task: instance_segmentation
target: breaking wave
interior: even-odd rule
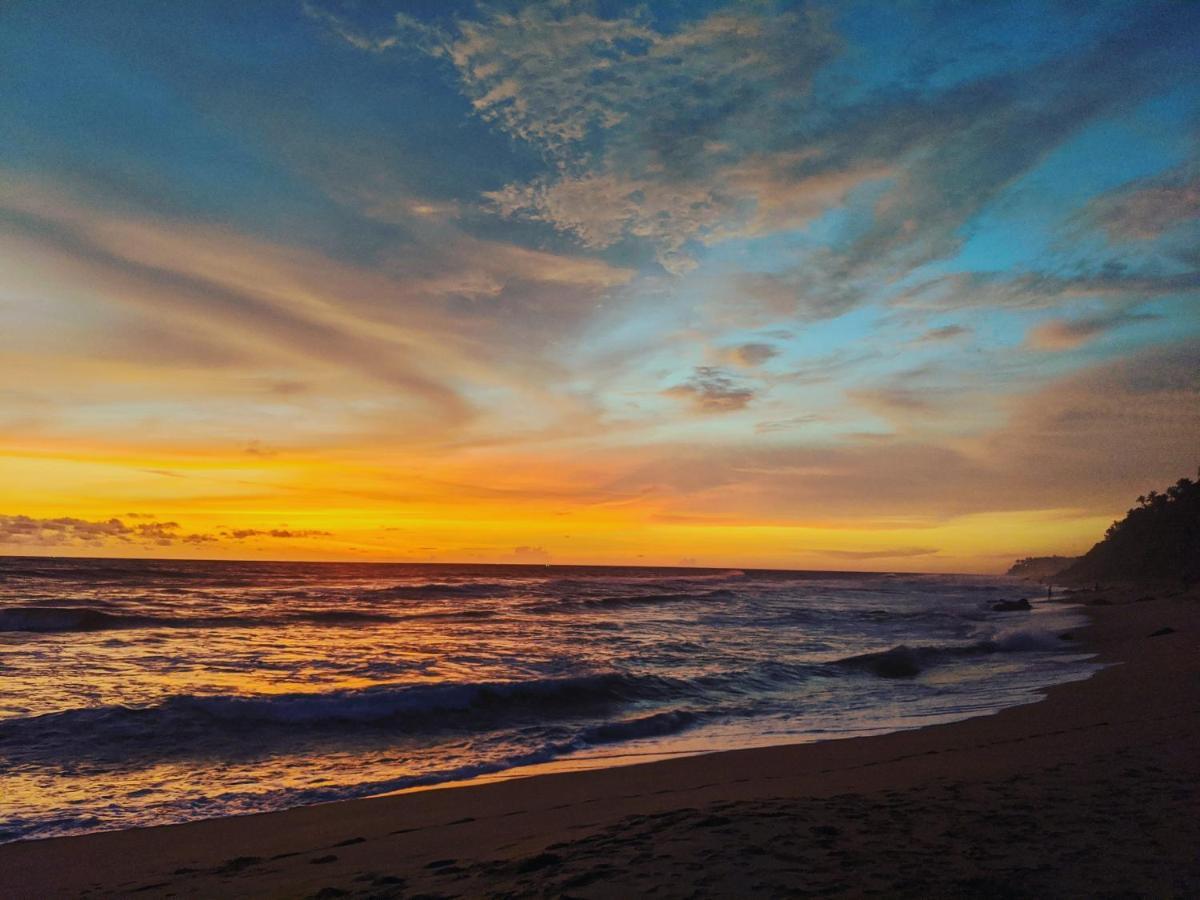
[[[994,638],[959,646],[916,646],[898,645],[887,650],[857,655],[836,661],[835,665],[865,671],[883,678],[903,678],[914,677],[933,665],[945,660],[1005,652],[1040,651],[1062,649],[1061,639],[1050,633],[1029,629],[1001,633]]]

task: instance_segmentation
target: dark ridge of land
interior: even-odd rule
[[[1059,574],[1065,581],[1077,583],[1121,581],[1125,582],[1172,581],[1186,586],[1200,581],[1200,481],[1183,478],[1161,493],[1154,491],[1137,498],[1137,506],[1129,510],[1124,518],[1111,524],[1103,539],[1074,564]]]
[[[1016,561],[1006,574],[1031,580],[1040,580],[1052,578],[1078,561],[1080,557],[1048,556],[1046,557],[1028,557]]]

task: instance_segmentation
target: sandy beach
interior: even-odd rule
[[[1200,599],[1195,592],[1139,590],[1080,591],[1070,599],[1086,606],[1093,623],[1066,638],[1112,664],[1087,681],[1053,687],[1044,700],[986,717],[889,735],[687,757],[613,769],[545,775],[302,808],[283,812],[0,846],[0,896],[7,898],[123,895],[166,896],[536,896],[629,897],[848,895],[917,896],[1188,896],[1200,891],[1200,653]]]

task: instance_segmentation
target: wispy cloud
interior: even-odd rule
[[[806,425],[824,421],[823,417],[817,414],[803,414],[779,420],[762,421],[755,425],[755,434],[768,434],[792,431]]]
[[[907,547],[909,548],[902,548],[875,550],[831,550],[813,551],[840,559],[865,560],[903,558],[910,558],[934,555],[940,552],[938,548]]]
[[[936,311],[963,309],[983,310],[990,309],[1021,310],[1055,308],[1080,299],[1093,298],[1112,300],[1134,299],[1200,292],[1200,271],[1132,270],[1124,265],[1112,264],[1093,272],[1062,274],[1020,272],[992,273],[958,273],[921,282],[896,296],[893,301],[895,306]]]
[[[943,326],[931,329],[918,336],[914,341],[918,343],[936,343],[953,340],[971,334],[973,329],[957,324]]]
[[[1120,327],[1136,323],[1159,320],[1159,315],[1117,311],[1072,319],[1055,319],[1040,324],[1031,329],[1027,338],[1029,345],[1037,350],[1056,351],[1074,349]]]
[[[1150,240],[1183,223],[1200,219],[1200,161],[1192,160],[1169,172],[1151,179],[1141,180],[1091,202],[1083,213],[1084,220],[1104,230],[1111,238],[1119,240]]]
[[[737,366],[754,368],[762,365],[778,355],[780,351],[776,345],[760,342],[751,342],[724,348],[719,353],[725,361]]]
[[[693,411],[706,414],[733,412],[746,408],[755,397],[755,391],[719,368],[705,366],[697,367],[692,377],[683,383],[666,389],[663,393],[667,396],[685,401]]]
[[[332,532],[314,529],[294,529],[279,528],[275,529],[235,529],[221,532],[221,536],[231,538],[235,540],[243,540],[255,537],[267,537],[285,539],[305,538],[327,536],[331,536]]]

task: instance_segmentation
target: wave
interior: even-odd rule
[[[468,598],[486,598],[507,596],[528,586],[518,582],[482,582],[474,581],[460,583],[450,582],[428,582],[417,584],[400,584],[370,590],[363,592],[369,596],[402,599],[422,599],[463,597]]]
[[[671,710],[631,719],[604,723],[583,729],[576,738],[576,743],[592,746],[650,737],[661,737],[676,734],[693,727],[700,723],[706,716],[694,711],[686,710]]]
[[[949,646],[916,646],[898,645],[887,650],[857,655],[834,661],[833,665],[866,671],[883,678],[903,678],[914,677],[926,669],[944,660],[1006,652],[1050,651],[1062,649],[1062,643],[1055,635],[1033,629],[1021,629],[1001,633],[992,638],[965,645]]]
[[[67,607],[35,606],[0,609],[0,632],[82,632],[129,628],[152,627],[159,624],[166,626],[185,621],[168,617],[144,616],[135,616],[113,613],[86,607]]]
[[[448,730],[470,731],[498,727],[513,719],[541,721],[645,701],[661,701],[687,692],[687,682],[660,676],[606,672],[587,675],[508,682],[421,683],[306,693],[254,696],[182,694],[170,696],[153,705],[141,707],[115,705],[72,709],[30,717],[0,720],[0,758],[19,745],[71,752],[60,740],[65,737],[83,753],[104,755],[106,739],[111,749],[126,754],[133,745],[146,752],[186,753],[196,744],[237,737],[244,741],[249,731],[258,730],[261,739],[296,737],[300,731],[328,731],[341,739],[351,726],[400,731],[405,734]]]
[[[464,609],[462,610],[453,610],[422,612],[390,617],[392,621],[441,620],[469,621],[494,618],[500,613],[496,610],[480,609]]]
[[[128,809],[117,825],[111,818],[63,811],[47,817],[9,817],[0,827],[0,842],[58,837],[120,828],[181,823],[204,818],[265,812],[327,802],[382,795],[425,786],[468,780],[516,768],[547,762],[578,749],[572,742],[546,744],[498,758],[414,774],[340,784],[300,787],[287,787],[263,791],[224,791],[216,796],[186,797],[150,804],[131,816]],[[111,806],[104,811],[111,816]]]
[[[301,624],[332,625],[363,625],[427,619],[443,619],[466,620],[490,618],[497,613],[490,610],[454,610],[419,612],[399,615],[351,609],[310,609],[274,616],[249,616],[223,615],[194,617],[115,613],[88,607],[42,606],[0,608],[0,632],[56,633],[165,628],[178,629],[267,628]]]
[[[563,601],[562,605],[607,608],[620,608],[714,600],[722,600],[733,599],[736,595],[731,591],[724,589],[717,589],[698,592],[626,595],[585,598],[575,601]]]
[[[266,626],[285,624],[292,622],[306,622],[336,624],[351,624],[395,621],[395,617],[386,614],[353,610],[303,610],[288,615],[277,617],[262,617],[240,620],[247,623],[256,624],[261,623]]]
[[[732,569],[691,575],[678,570],[655,573],[637,574],[624,573],[620,574],[579,574],[547,581],[541,585],[542,589],[549,591],[556,591],[580,589],[594,589],[598,587],[613,586],[635,587],[649,585],[676,586],[683,590],[696,583],[743,579],[747,576],[743,570]]]
[[[395,687],[378,687],[311,694],[291,694],[262,697],[198,696],[186,695],[171,697],[162,705],[169,710],[199,714],[216,722],[246,722],[317,726],[329,724],[398,722],[419,717],[466,711],[496,714],[512,707],[535,706],[541,710],[557,706],[584,707],[601,703],[660,698],[671,694],[679,685],[659,676],[636,676],[619,673],[602,673],[592,675],[505,682],[419,684]]]
[[[557,722],[604,719],[586,726],[571,739],[580,746],[673,734],[697,724],[704,715],[686,710],[663,711],[664,706],[738,709],[754,707],[754,698],[789,691],[813,678],[837,678],[852,670],[887,679],[911,678],[940,663],[993,653],[1062,649],[1062,642],[1050,634],[1027,629],[1011,631],[961,646],[896,646],[889,649],[820,662],[802,663],[768,660],[747,667],[686,677],[613,671],[526,680],[395,684],[320,692],[271,695],[172,695],[148,706],[99,706],[0,720],[0,760],[33,765],[87,764],[126,766],[149,759],[244,755],[254,757],[293,746],[344,745],[346,741],[389,742],[436,734],[477,735],[510,731],[540,733]],[[635,709],[644,713],[640,718],[609,720],[613,713]]]
[[[121,827],[178,823],[203,818],[262,812],[333,801],[381,795],[431,785],[471,780],[479,777],[555,760],[586,748],[644,737],[666,736],[691,728],[705,717],[701,713],[679,710],[587,727],[554,740],[544,741],[494,757],[429,771],[336,784],[257,791],[224,791],[218,796],[188,797],[151,804],[133,817],[124,817],[118,827],[94,815],[63,811],[45,818],[15,816],[0,825],[0,842],[63,836]]]

